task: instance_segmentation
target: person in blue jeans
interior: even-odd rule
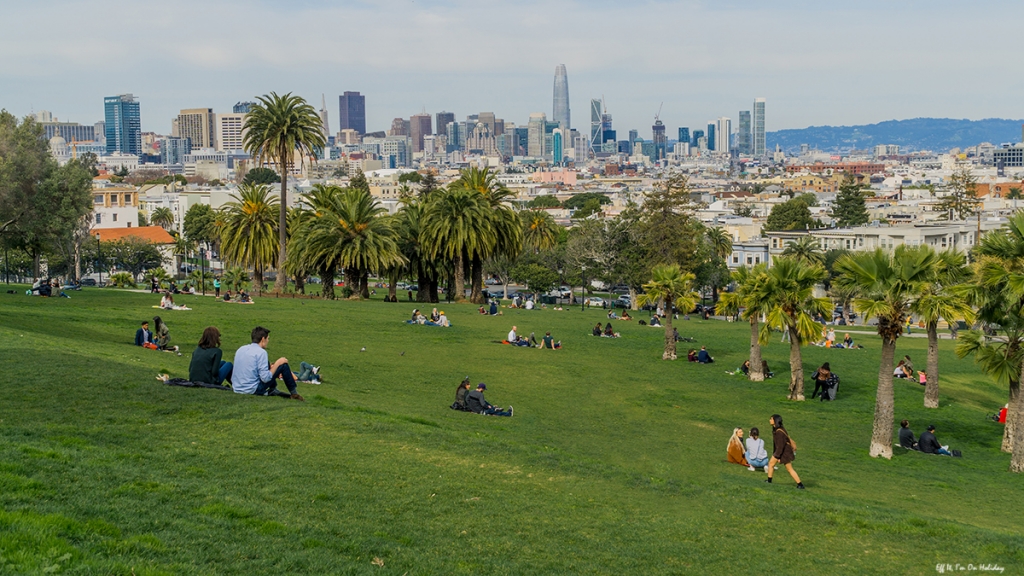
[[[303,401],[304,399],[297,391],[296,381],[286,358],[280,358],[270,365],[266,349],[269,343],[269,330],[258,325],[251,331],[251,343],[236,350],[232,380],[232,388],[234,392],[242,394],[251,394],[259,396],[278,396]],[[277,378],[284,380],[289,393],[285,393],[277,390]]]
[[[321,377],[319,373],[320,369],[320,366],[316,366],[303,361],[304,362],[300,362],[300,372],[296,378],[297,381],[302,382],[306,382],[318,384],[321,383]]]
[[[935,435],[935,428],[933,425],[929,425],[926,432],[921,434],[918,440],[918,449],[923,453],[936,454],[949,456],[953,455],[939,443]]]
[[[192,355],[189,371],[189,380],[193,382],[201,382],[211,384],[221,385],[226,381],[231,382],[232,370],[233,366],[231,362],[223,361],[220,346],[221,334],[216,327],[210,326],[205,329],[197,346]]]
[[[759,439],[759,431],[757,427],[752,427],[749,432],[749,436],[745,442],[746,451],[745,456],[748,463],[748,469],[753,471],[757,468],[766,468],[769,462],[763,439]]]
[[[479,383],[476,390],[469,392],[466,396],[466,402],[470,411],[479,414],[488,415],[513,417],[513,410],[511,406],[505,411],[492,405],[485,400],[483,392],[486,388],[486,383]]]

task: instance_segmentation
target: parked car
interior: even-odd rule
[[[625,308],[630,308],[632,303],[630,297],[627,295],[621,295],[614,301],[614,305]]]
[[[497,280],[493,278],[487,278],[484,283],[487,285],[497,285],[501,283]]]
[[[611,287],[609,291],[613,294],[617,294],[621,295],[629,293],[629,287],[625,285],[616,285]]]
[[[604,299],[600,297],[595,296],[587,297],[587,302],[589,302],[589,305],[593,307],[600,307],[604,305]]]
[[[98,282],[94,279],[90,278],[85,278],[80,281],[80,285],[83,286],[92,287],[96,287]]]

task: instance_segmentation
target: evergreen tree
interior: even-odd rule
[[[807,204],[802,199],[796,198],[773,207],[766,221],[765,230],[771,231],[804,230],[814,227],[814,222]]]
[[[362,170],[359,170],[356,175],[351,178],[349,185],[349,187],[353,189],[362,190],[366,192],[370,191],[368,182]]]
[[[869,219],[862,190],[864,186],[857,183],[852,175],[847,173],[844,177],[832,211],[831,216],[836,219],[839,226],[848,227],[866,224]]]
[[[941,210],[945,212],[943,218],[950,220],[958,219],[962,220],[974,214],[979,203],[976,193],[976,186],[977,182],[973,175],[969,166],[960,166],[952,174],[946,189],[947,193],[940,206]]]

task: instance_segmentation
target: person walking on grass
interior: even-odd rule
[[[236,350],[232,380],[232,388],[235,393],[262,396],[279,396],[301,401],[305,400],[297,391],[296,381],[286,358],[280,358],[270,366],[266,349],[269,342],[269,330],[258,325],[251,331],[251,343]],[[290,393],[278,392],[276,381],[277,377],[283,379]]]
[[[796,482],[797,489],[806,489],[792,465],[795,458],[795,444],[784,427],[781,416],[776,414],[771,416],[769,421],[773,430],[773,453],[767,467],[767,473],[768,477],[765,482],[771,484],[773,480],[773,471],[776,464],[779,463],[783,464],[791,476]]]

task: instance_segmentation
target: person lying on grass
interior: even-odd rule
[[[297,391],[296,381],[286,358],[279,358],[271,365],[268,360],[267,348],[269,341],[269,330],[258,325],[251,331],[251,343],[238,349],[234,358],[234,369],[232,377],[232,390],[240,394],[251,394],[259,396],[278,396],[303,401],[304,399]],[[276,381],[279,377],[284,381],[290,393],[278,392]]]
[[[513,409],[511,405],[507,411],[492,405],[485,400],[484,395],[486,388],[486,383],[478,383],[476,390],[470,392],[466,395],[467,403],[470,411],[477,414],[513,417]]]
[[[189,369],[189,380],[193,382],[201,382],[211,384],[221,385],[226,381],[230,383],[233,365],[229,362],[222,360],[222,350],[220,349],[221,335],[216,327],[210,326],[205,329],[192,356]]]
[[[628,311],[624,311],[622,315],[619,319],[622,320],[627,321],[631,321],[632,317],[629,315]]]

